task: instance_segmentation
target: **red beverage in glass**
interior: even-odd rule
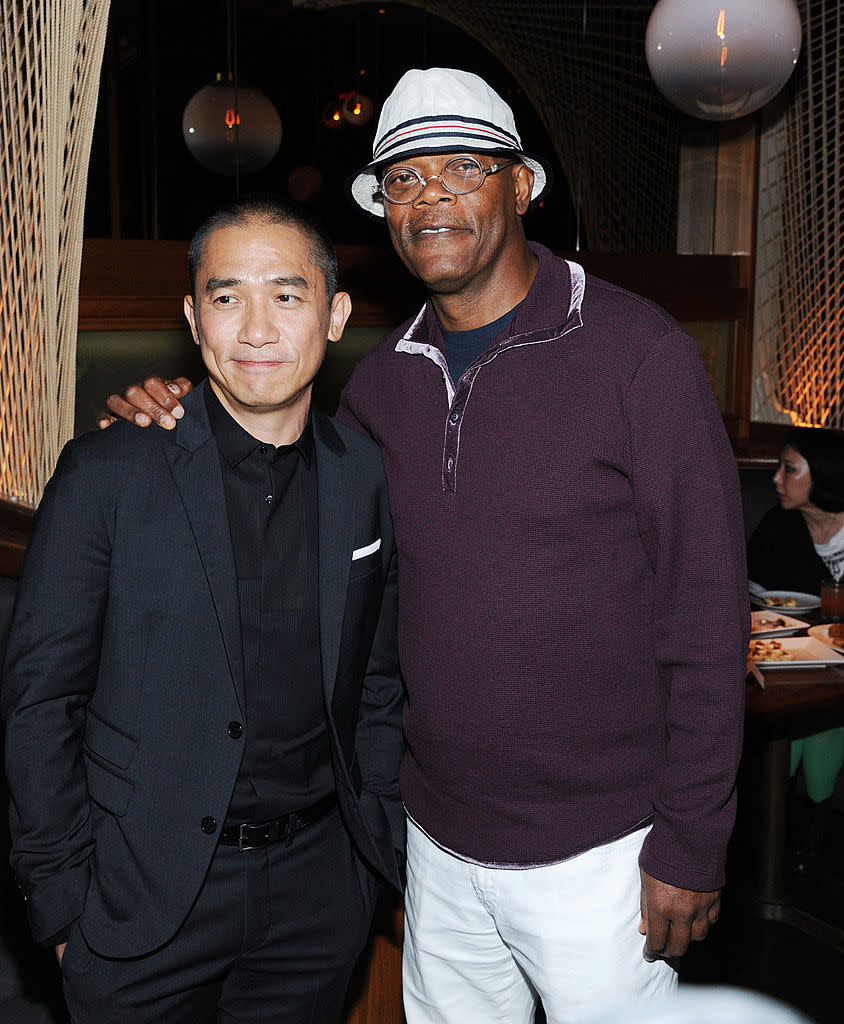
[[[844,621],[844,579],[839,581],[826,580],[822,583],[821,592],[821,611],[824,618],[829,621]]]

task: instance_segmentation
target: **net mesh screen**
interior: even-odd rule
[[[34,504],[38,501],[61,448],[73,431],[76,331],[86,178],[110,0],[3,0],[0,35],[0,332],[0,494]]]
[[[410,0],[410,4],[456,25],[487,48],[515,78],[541,118],[563,170],[575,209],[580,210],[584,231],[583,245],[593,251],[667,252],[675,249],[680,120],[654,87],[645,59],[645,31],[654,3],[650,0],[567,2],[563,0],[484,0]],[[292,0],[296,6],[318,9],[340,6],[348,0]]]
[[[804,30],[802,56],[789,102],[782,104],[782,112],[767,113],[761,141],[755,311],[753,419],[844,428],[844,356],[841,327],[844,310],[844,167],[844,108],[841,85],[844,80],[844,2],[840,0],[798,0]]]

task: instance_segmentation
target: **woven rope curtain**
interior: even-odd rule
[[[755,328],[755,371],[752,418],[844,429],[844,167],[844,0],[798,0],[804,31],[801,75],[792,102],[764,129],[761,150]]]
[[[75,391],[75,355],[86,180],[110,0],[2,0],[0,39],[0,329],[0,494],[36,505],[64,443],[72,434]]]
[[[565,173],[575,209],[581,210],[586,246],[593,251],[666,252],[675,248],[680,132],[680,120],[657,91],[647,68],[644,46],[645,30],[655,0],[519,0],[484,0],[404,0],[454,24],[487,48],[516,79],[542,120]],[[295,5],[320,10],[356,0],[292,0]],[[416,65],[420,58],[408,44],[408,68]],[[536,149],[536,140],[522,138],[528,149]]]

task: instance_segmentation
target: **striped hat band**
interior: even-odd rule
[[[393,128],[375,143],[372,162],[392,161],[409,151],[418,152],[420,146],[435,150],[442,145],[452,149],[455,144],[469,149],[522,151],[519,138],[493,123],[454,115],[442,115],[436,117],[420,118],[408,121]]]

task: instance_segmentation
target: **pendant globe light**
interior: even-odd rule
[[[267,166],[279,150],[282,134],[282,126],[278,112],[270,100],[258,90],[244,87],[218,76],[216,81],[200,89],[189,101],[183,114],[182,125],[184,139],[194,158],[208,170],[222,175],[253,174]]]
[[[661,0],[650,15],[646,35],[646,58],[654,82],[669,102],[687,114],[707,120],[726,121],[752,113],[771,100],[788,81],[799,56],[802,34],[799,12],[792,0]]]
[[[227,0],[227,43],[229,71],[225,76],[218,74],[215,81],[205,86],[192,96],[185,108],[182,121],[183,136],[190,152],[201,165],[214,173],[233,176],[256,173],[268,165],[279,149],[282,135],[281,119],[273,103],[259,90],[241,85],[238,80],[236,29],[232,0]]]
[[[374,106],[370,98],[356,89],[351,92],[340,94],[339,98],[341,102],[341,115],[345,123],[354,126],[365,126],[371,119],[374,112]],[[359,11],[357,19],[355,34],[355,61],[356,78],[359,83],[366,73],[362,66],[361,53],[361,16]]]

